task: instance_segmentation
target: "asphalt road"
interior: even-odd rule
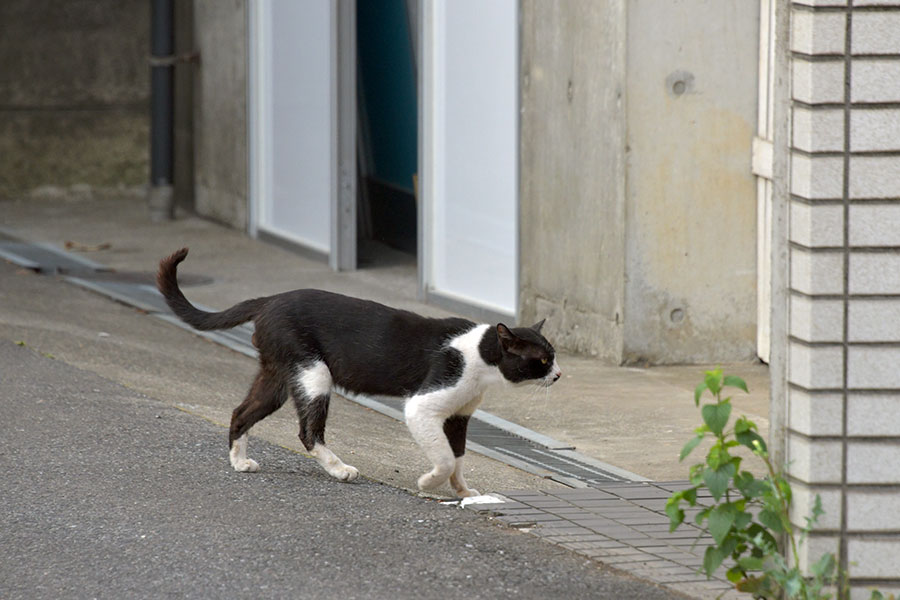
[[[267,468],[253,475],[232,472],[223,452],[224,428],[14,342],[3,339],[0,343],[0,464],[4,465],[0,495],[0,598],[267,598],[294,597],[350,600],[356,598],[673,598],[672,593],[615,572],[473,514],[445,506],[363,478],[350,485],[333,481],[311,460],[281,447],[258,440],[252,450]]]

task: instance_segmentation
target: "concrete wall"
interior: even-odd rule
[[[520,278],[520,322],[529,323],[547,317],[545,333],[561,347],[618,363],[621,357],[623,322],[624,242],[625,49],[624,0],[607,2],[522,0],[521,7]]]
[[[755,357],[756,334],[756,184],[750,170],[750,148],[756,126],[759,3],[746,0],[683,0],[676,2],[629,0],[627,8],[627,148],[626,269],[624,360],[657,363],[747,360]]]
[[[0,195],[17,194],[45,184],[64,185],[83,183],[98,186],[145,184],[148,176],[149,144],[147,127],[149,88],[149,4],[144,0],[5,0],[0,5],[0,155]]]
[[[817,493],[821,497],[825,514],[811,537],[803,562],[807,568],[825,551],[838,552],[841,569],[849,571],[853,598],[869,598],[868,588],[876,587],[886,594],[900,594],[900,471],[900,370],[900,227],[900,130],[900,0],[797,0],[786,4],[792,12],[790,43],[792,132],[788,199],[790,263],[788,333],[775,341],[788,349],[787,392],[773,409],[786,415],[787,462],[794,491],[794,522],[802,525]]]
[[[222,0],[210,1],[194,0],[195,44],[200,53],[201,61],[197,71],[194,92],[194,129],[195,209],[200,214],[240,229],[246,229],[248,221],[248,154],[249,148],[247,107],[248,97],[248,48],[249,38],[247,4],[244,0]]]
[[[750,170],[750,151],[756,120],[759,5],[746,0],[623,0],[614,2],[522,0],[520,187],[520,315],[523,322],[548,317],[547,332],[559,347],[611,361],[667,363],[747,360],[755,357],[756,315],[756,185]]]

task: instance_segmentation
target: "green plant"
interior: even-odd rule
[[[727,387],[749,392],[746,383],[739,377],[724,375],[721,369],[705,372],[704,382],[696,387],[694,401],[699,408],[704,392],[709,392],[715,400],[700,407],[704,424],[695,430],[695,436],[686,443],[679,456],[682,461],[705,439],[713,441],[705,460],[690,467],[690,488],[674,493],[667,502],[666,511],[670,519],[670,530],[674,531],[685,519],[683,504],[700,508],[695,521],[706,526],[714,541],[704,554],[703,568],[708,578],[729,558],[734,562],[727,571],[727,578],[740,590],[761,598],[782,598],[823,599],[832,597],[826,589],[839,584],[839,571],[834,554],[827,553],[809,567],[809,575],[805,575],[798,569],[800,548],[823,512],[820,498],[816,496],[812,512],[802,527],[795,526],[790,519],[792,488],[780,470],[775,469],[756,424],[742,415],[730,426],[732,409],[731,397],[722,397]],[[761,479],[741,468],[743,458],[732,453],[740,446],[746,447],[765,464],[765,474]],[[704,507],[698,499],[698,491],[707,488],[713,500]],[[873,592],[872,599],[881,598],[879,592]],[[783,545],[792,559],[788,562]]]

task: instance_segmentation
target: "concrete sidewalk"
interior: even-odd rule
[[[126,193],[114,195],[49,196],[2,202],[2,227],[20,239],[62,247],[115,270],[118,276],[151,283],[159,259],[181,246],[191,246],[191,253],[179,272],[196,284],[185,288],[186,295],[196,303],[222,309],[244,299],[302,287],[314,287],[367,298],[430,316],[447,316],[449,312],[417,302],[414,265],[400,258],[351,273],[334,273],[324,264],[252,239],[244,234],[196,217],[182,215],[173,223],[151,224],[142,196]],[[560,355],[564,378],[544,394],[534,395],[512,388],[496,388],[487,395],[482,410],[575,447],[581,453],[655,481],[670,481],[686,478],[688,466],[677,461],[678,452],[701,421],[693,402],[693,390],[707,366],[626,368],[603,365],[589,358]],[[651,486],[656,494],[646,506],[633,502],[629,510],[644,509],[643,517],[631,513],[632,523],[618,523],[626,528],[645,524],[642,538],[617,539],[620,527],[609,528],[607,539],[580,540],[546,534],[553,529],[528,528],[555,543],[700,597],[708,589],[723,590],[722,585],[703,586],[703,577],[689,576],[657,561],[669,559],[648,552],[663,536],[657,486]],[[571,533],[583,525],[547,510],[541,506],[540,496],[564,493],[564,488],[556,483],[497,467],[489,470],[493,487],[470,477],[471,484],[483,492],[505,490],[523,506],[507,505],[514,515],[520,507],[549,513],[573,535],[606,535],[601,530]],[[761,364],[724,365],[727,372],[746,378],[752,393],[734,398],[735,414],[746,414],[760,425],[762,436],[768,435],[768,370]],[[388,455],[386,462],[371,465],[370,476],[409,489],[417,468],[397,470],[396,478],[386,465],[392,458],[405,465],[397,450],[389,451],[404,429],[381,422],[373,445]],[[280,423],[276,417],[256,434],[289,447],[298,443],[287,416]],[[180,406],[217,422],[227,422],[229,407],[212,407],[199,402]],[[582,518],[586,509],[607,522],[602,503],[592,506],[572,506]],[[336,401],[332,407],[337,416],[359,410]],[[676,566],[692,569],[698,555],[694,553]],[[618,546],[590,545],[597,541],[621,543],[628,551],[615,551]],[[488,469],[484,460],[473,456],[474,471]],[[231,396],[241,397],[250,376]],[[657,576],[648,571],[647,561],[655,562]],[[632,565],[611,555],[630,556]],[[240,370],[253,371],[245,358]],[[660,581],[666,574],[677,575],[676,579]],[[495,514],[506,514],[506,510],[495,507]]]

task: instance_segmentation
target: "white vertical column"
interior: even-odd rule
[[[261,0],[251,5],[253,30],[251,120],[253,146],[251,163],[255,229],[326,255],[331,252],[332,207],[336,201],[337,188],[336,41],[336,5],[328,0]]]
[[[900,586],[900,476],[900,130],[900,0],[794,0],[792,18],[793,85],[790,238],[791,245],[788,437],[787,447],[796,500],[795,523],[802,524],[817,493],[826,512],[811,540],[806,566],[828,550],[838,552],[842,568],[849,572],[853,598],[867,596],[870,587],[897,594]]]
[[[423,252],[425,289],[429,297],[446,299],[503,314],[515,315],[517,302],[518,138],[518,3],[514,0],[497,0],[485,3],[478,0],[426,1],[424,11],[423,93],[422,176],[424,243]]]

